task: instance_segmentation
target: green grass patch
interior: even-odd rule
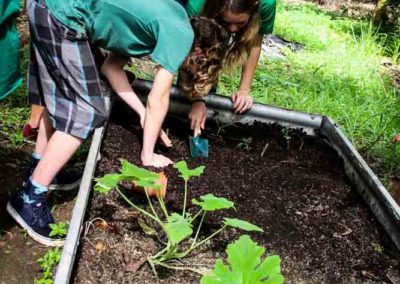
[[[381,63],[384,55],[388,49],[386,37],[376,33],[368,22],[345,19],[323,11],[313,4],[291,4],[279,3],[276,22],[275,33],[289,40],[301,43],[305,46],[303,51],[296,53],[286,50],[287,60],[283,61],[266,59],[262,59],[257,68],[251,92],[256,101],[286,108],[331,116],[340,125],[346,134],[365,157],[379,161],[388,175],[399,168],[400,148],[391,144],[390,140],[394,133],[399,130],[399,91],[392,85],[392,81]],[[236,90],[240,76],[222,76],[219,91],[225,94],[230,94]],[[396,49],[395,45],[391,44],[389,48]],[[393,51],[393,58],[399,54]]]

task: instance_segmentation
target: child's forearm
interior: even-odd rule
[[[145,108],[143,104],[135,93],[130,85],[127,77],[125,72],[123,68],[127,61],[124,57],[114,53],[110,53],[110,54],[105,61],[101,69],[103,75],[105,76],[115,92],[137,113],[141,116],[141,117],[145,115]]]
[[[240,83],[239,90],[245,90],[250,91],[251,87],[251,83],[253,79],[256,67],[260,57],[263,37],[259,34],[256,41],[256,45],[252,48],[250,55],[248,59],[243,66],[242,71],[241,81]]]
[[[162,124],[167,112],[169,103],[169,94],[173,79],[173,74],[166,70],[162,68],[158,71],[154,82],[153,87],[148,97],[145,122],[144,127],[143,145],[141,157],[143,165],[150,165],[153,161],[154,147],[161,128]]]

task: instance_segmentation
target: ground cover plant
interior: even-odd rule
[[[162,197],[157,193],[158,204],[164,216],[160,216],[147,191],[152,188],[160,190],[158,183],[160,174],[136,166],[122,159],[120,172],[108,174],[96,179],[95,191],[108,194],[113,188],[131,206],[158,224],[164,232],[167,241],[164,248],[146,259],[157,276],[156,265],[170,269],[184,270],[184,269],[196,271],[188,267],[176,266],[169,263],[174,260],[181,260],[193,251],[206,243],[229,227],[246,231],[264,232],[261,228],[246,221],[234,218],[224,218],[220,228],[202,240],[198,239],[207,213],[234,208],[234,203],[225,198],[218,197],[213,194],[208,194],[192,199],[192,204],[198,206],[199,210],[195,213],[190,213],[187,209],[188,183],[191,178],[201,176],[204,170],[204,166],[200,166],[194,169],[189,169],[185,161],[180,161],[174,165],[184,182],[184,189],[183,208],[181,213],[169,211]],[[227,280],[236,278],[235,282],[228,283],[263,283],[276,284],[283,283],[284,279],[280,272],[280,259],[276,256],[267,258],[264,262],[260,264],[260,258],[264,252],[263,248],[258,246],[250,240],[248,236],[244,236],[228,248],[228,261],[233,269],[231,272],[220,260],[211,274],[203,278],[202,283],[226,283]],[[134,183],[144,188],[150,212],[133,203],[119,187],[120,182]],[[192,229],[197,224],[197,230]],[[194,238],[189,239],[195,233]],[[157,236],[160,240],[163,236]]]
[[[35,280],[35,284],[53,284],[53,277],[55,269],[60,261],[62,252],[61,248],[55,248],[53,249],[48,249],[44,255],[36,261],[41,268],[42,274],[40,278]],[[68,228],[68,224],[64,222],[57,222],[59,223],[50,224],[51,231],[49,236],[59,237],[64,238],[67,234]]]

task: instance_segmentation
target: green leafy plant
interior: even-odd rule
[[[243,149],[247,151],[248,153],[251,149],[251,146],[250,146],[252,142],[252,137],[248,137],[250,138],[242,138],[240,143],[236,146]]]
[[[52,284],[53,282],[53,268],[59,263],[61,256],[61,251],[58,247],[54,249],[48,250],[43,257],[37,260],[42,270],[42,277],[34,282],[37,284]]]
[[[205,243],[228,227],[232,227],[247,231],[255,231],[262,232],[262,229],[248,222],[238,219],[224,218],[221,228],[202,240],[199,237],[207,212],[223,210],[234,208],[234,203],[224,198],[209,194],[201,196],[197,199],[192,199],[192,204],[198,206],[199,210],[192,216],[187,210],[188,181],[192,178],[202,175],[205,167],[201,166],[194,169],[189,169],[185,161],[178,162],[174,166],[178,171],[184,182],[184,191],[183,208],[181,213],[176,212],[170,213],[167,208],[164,201],[161,197],[157,196],[158,203],[164,216],[158,214],[154,205],[147,192],[146,188],[153,188],[158,189],[157,182],[159,178],[159,174],[147,170],[136,166],[122,159],[120,173],[112,174],[108,174],[96,180],[95,191],[106,194],[114,188],[128,204],[143,214],[157,223],[161,228],[167,239],[165,247],[156,254],[148,258],[148,262],[156,275],[156,266],[160,266],[172,269],[188,269],[168,264],[170,261],[180,259],[186,256],[194,250]],[[120,181],[134,182],[144,188],[149,207],[149,211],[144,209],[135,204],[123,193],[119,187]],[[198,228],[194,228],[196,224]]]
[[[57,223],[49,224],[51,231],[49,235],[51,237],[57,236],[60,237],[64,237],[67,235],[68,229],[68,224],[63,222],[59,222]]]
[[[201,284],[220,284],[224,283],[237,284],[280,284],[284,282],[284,278],[281,273],[280,266],[280,257],[275,255],[266,257],[263,261],[261,258],[265,253],[265,249],[253,242],[249,236],[243,235],[235,242],[227,246],[227,264],[224,264],[223,260],[219,259],[217,260],[214,268],[210,273],[202,277]]]

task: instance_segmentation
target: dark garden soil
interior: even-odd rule
[[[6,205],[11,194],[15,191],[20,188],[26,167],[29,163],[30,157],[32,150],[32,146],[26,146],[20,149],[0,148],[0,248],[0,284],[17,284],[34,283],[35,279],[41,278],[41,270],[36,260],[40,258],[45,254],[48,249],[31,239],[16,223],[8,214],[6,210]],[[49,203],[51,207],[53,216],[57,222],[61,221],[66,222],[70,220],[74,203],[75,191],[71,192],[52,192],[49,196]],[[81,168],[80,159],[86,160],[82,157],[77,157],[69,167],[78,169]],[[82,151],[81,155],[85,156]]]
[[[216,125],[208,122],[208,130],[202,135],[210,140],[209,158],[194,160],[189,157],[187,144],[188,124],[177,119],[169,119],[166,125],[175,146],[166,154],[175,161],[185,159],[191,167],[206,165],[205,174],[190,181],[190,199],[210,192],[234,201],[236,209],[220,215],[210,215],[201,234],[207,235],[217,229],[222,216],[238,217],[262,227],[266,232],[251,234],[252,238],[267,248],[268,254],[278,254],[282,259],[282,269],[288,283],[399,283],[399,261],[386,245],[384,233],[346,179],[341,160],[334,151],[317,139],[305,136],[298,131],[286,131],[277,126],[270,126],[257,123],[251,126],[229,125]],[[199,283],[200,275],[190,271],[168,271],[159,269],[159,278],[154,277],[146,262],[146,257],[158,251],[161,247],[156,235],[158,228],[148,229],[153,225],[135,210],[129,207],[114,191],[107,195],[93,194],[89,207],[75,271],[74,283]],[[98,165],[97,176],[112,172],[117,172],[122,158],[139,165],[141,130],[137,126],[133,115],[115,107],[105,138],[102,150],[102,159]],[[230,229],[188,257],[182,260],[181,264],[203,272],[213,266],[216,258],[225,256],[224,251],[228,243],[237,239],[243,233],[236,230]],[[168,167],[165,171],[169,179],[167,203],[171,210],[180,211],[182,204],[183,184],[174,168]],[[135,203],[145,207],[144,199],[125,190]]]

